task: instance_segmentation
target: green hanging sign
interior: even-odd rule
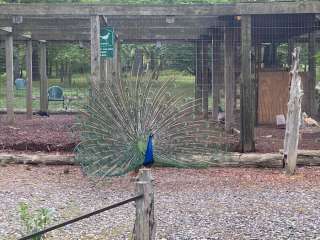
[[[105,27],[100,29],[100,56],[106,58],[113,58],[114,56],[114,31],[112,27]]]

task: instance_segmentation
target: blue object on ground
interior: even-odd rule
[[[145,158],[143,164],[144,166],[148,166],[154,163],[153,154],[153,145],[152,140],[153,136],[151,133],[148,138],[147,149],[146,148]]]
[[[64,106],[64,100],[63,89],[61,87],[57,86],[51,86],[48,90],[48,101],[62,101],[63,103],[63,108]]]
[[[14,83],[16,88],[16,90],[22,90],[26,89],[26,80],[21,78],[17,78]]]

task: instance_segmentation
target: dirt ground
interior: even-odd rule
[[[211,239],[228,240],[233,239],[242,240],[257,239],[261,240],[290,239],[294,240],[309,239],[319,239],[320,233],[320,207],[320,168],[316,167],[298,168],[296,176],[287,176],[280,169],[226,168],[194,169],[151,168],[155,186],[155,212],[157,240],[190,240]],[[43,207],[53,209],[54,217],[52,224],[59,223],[123,200],[133,196],[134,190],[134,183],[129,175],[97,182],[93,178],[89,178],[83,175],[79,167],[69,167],[66,175],[65,166],[38,166],[9,165],[0,167],[0,240],[14,240],[21,236],[22,226],[17,208],[19,202],[25,202],[34,210]],[[130,239],[133,227],[135,210],[133,204],[128,204],[52,232],[47,236],[47,240],[100,240],[104,239],[117,240]]]
[[[26,120],[24,115],[16,115],[16,122],[14,126],[10,126],[6,124],[4,115],[0,115],[0,151],[34,151],[53,152],[57,151],[62,152],[68,152],[72,151],[79,141],[79,137],[76,130],[73,127],[76,119],[76,115],[52,115],[49,117],[34,116],[32,120]],[[256,151],[261,153],[276,152],[283,148],[284,129],[278,129],[273,126],[260,126],[256,128]],[[320,149],[320,128],[313,127],[301,129],[301,135],[299,148],[307,150]],[[239,140],[239,135],[236,134],[232,135],[225,135],[215,138],[216,143],[221,144],[228,144],[232,150],[236,150]]]

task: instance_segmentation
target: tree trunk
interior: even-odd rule
[[[58,62],[56,60],[55,65],[55,70],[56,78],[59,78],[60,76],[60,70]]]
[[[65,71],[64,67],[65,69],[65,64],[61,63],[60,68],[60,80],[62,84],[64,81]]]
[[[13,58],[14,64],[14,80],[20,77],[20,70],[19,55],[19,50],[18,48],[14,48],[14,60]]]
[[[149,64],[151,72],[152,71],[154,71],[156,67],[156,63],[155,54],[153,50],[151,50],[150,57],[150,63]]]
[[[68,65],[69,70],[68,68],[68,77],[67,75],[68,79],[68,86],[71,87],[72,85],[72,65],[70,62]]]
[[[293,54],[292,62],[293,64],[292,69],[290,73],[292,77],[290,85],[290,93],[288,105],[288,110],[286,122],[286,127],[284,145],[284,161],[286,168],[286,173],[292,175],[295,171],[297,160],[297,151],[299,139],[299,131],[301,116],[301,101],[303,93],[301,89],[301,78],[298,73],[299,67],[299,60],[300,48],[295,48]]]
[[[143,72],[143,53],[141,49],[137,48],[135,52],[135,56],[134,61],[132,68],[132,76],[141,76]]]
[[[53,65],[52,67],[53,64],[51,60],[48,60],[48,77],[52,77],[52,69]]]
[[[33,49],[32,58],[32,77],[33,81],[38,81],[40,80],[40,76],[39,61],[39,52],[38,47],[34,47]]]

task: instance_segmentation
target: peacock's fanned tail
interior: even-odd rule
[[[211,143],[215,133],[209,121],[200,120],[194,113],[197,103],[192,100],[187,101],[181,96],[172,95],[173,80],[162,82],[152,79],[152,73],[144,77],[138,77],[133,80],[119,79],[106,82],[100,90],[96,91],[86,108],[79,123],[79,128],[81,132],[81,141],[76,150],[76,158],[87,173],[103,177],[123,175],[142,166],[145,158],[148,137],[153,134],[153,158],[156,165],[179,167],[208,167],[213,160],[213,153],[217,150]]]

